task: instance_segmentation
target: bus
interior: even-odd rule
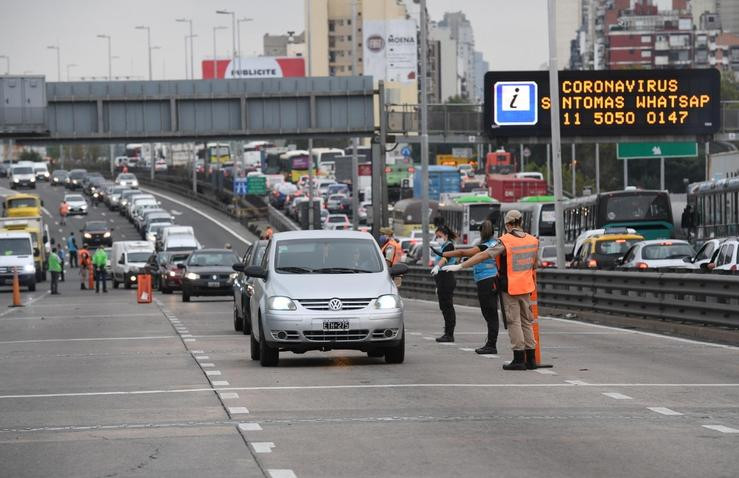
[[[198,151],[198,159],[204,160],[206,164],[217,164],[224,165],[232,163],[231,152],[231,148],[229,144],[225,143],[208,143],[203,146],[201,145]]]
[[[672,238],[674,234],[674,227],[670,197],[666,191],[627,189],[628,190],[602,193],[568,200],[564,206],[564,219],[565,241],[572,244],[580,234],[588,230],[610,227],[621,227],[632,228],[646,239],[663,239]]]
[[[556,237],[555,226],[556,218],[554,206],[554,202],[538,202],[531,201],[527,202],[501,203],[499,218],[496,228],[500,236],[505,233],[504,220],[506,212],[514,209],[519,211],[522,215],[522,226],[524,231],[538,238],[541,246],[550,245],[556,245]]]
[[[412,195],[413,179],[413,175],[415,172],[415,167],[411,157],[398,157],[393,164],[387,164],[385,168],[385,172],[387,180],[388,196],[390,201],[402,199]]]
[[[300,180],[301,176],[308,175],[311,162],[311,156],[309,152],[304,150],[292,150],[284,153],[280,155],[280,172],[284,173],[287,180],[291,182],[296,183]],[[314,168],[314,176],[318,175]]]
[[[496,174],[512,174],[515,169],[515,162],[511,153],[501,149],[494,152],[490,152],[486,154],[485,171],[485,175]]]
[[[739,177],[721,179],[716,181],[708,181],[690,184],[688,188],[687,204],[692,206],[695,240],[701,242],[714,238],[720,238],[739,234]]]
[[[395,203],[393,211],[390,213],[391,225],[396,237],[409,237],[413,231],[422,229],[421,199],[415,198],[401,200]],[[430,227],[433,227],[433,218],[438,215],[438,201],[429,200],[429,209],[427,212],[429,219]]]
[[[458,196],[451,200],[439,205],[439,216],[447,226],[458,233],[461,244],[470,245],[476,244],[480,239],[480,229],[484,220],[490,220],[494,226],[498,226],[501,206],[500,202],[486,195],[468,195]]]
[[[552,195],[539,195],[537,196],[527,196],[520,198],[519,202],[529,203],[544,202],[549,202],[554,203],[556,198]]]

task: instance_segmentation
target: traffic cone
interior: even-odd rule
[[[91,261],[88,265],[88,286],[89,290],[93,290],[95,286],[94,277],[94,270]]]
[[[14,269],[14,272],[12,286],[12,303],[9,307],[23,307],[23,304],[21,303],[19,278],[17,270]]]

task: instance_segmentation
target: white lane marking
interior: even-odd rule
[[[579,385],[577,386],[589,385],[588,383],[580,380],[566,380],[565,382],[572,385]]]
[[[105,212],[101,212],[101,214],[104,218],[106,215],[106,213]]]
[[[495,354],[478,354],[478,356],[489,359],[495,359],[499,358],[499,356]]]
[[[201,355],[199,356],[195,356],[195,359],[198,360],[205,360],[209,359],[209,356],[205,355]]]
[[[632,397],[620,393],[614,392],[606,392],[602,395],[618,400],[632,400]]]
[[[200,366],[206,368],[216,367],[215,366],[215,364],[213,363],[200,363]]]
[[[178,339],[178,336],[144,336],[140,337],[126,337],[80,338],[56,339],[42,339],[28,340],[6,341],[1,341],[0,344],[32,343],[62,342],[94,341],[103,341],[126,340],[146,340],[169,339]]]
[[[179,216],[183,214],[183,212],[172,209],[171,211],[170,209],[171,214],[175,216]]]
[[[419,332],[411,332],[408,334],[416,336],[420,336],[423,334]]]
[[[297,475],[290,469],[267,469],[268,472],[271,478],[297,478]]]
[[[56,319],[56,320],[63,319],[65,320],[78,319],[113,318],[145,317],[150,317],[161,316],[157,313],[143,313],[139,314],[106,315],[97,314],[95,315],[52,315],[40,316],[20,317],[8,319],[6,320],[47,320]]]
[[[53,217],[49,210],[46,208],[42,206],[42,212],[48,216],[48,217],[53,219]],[[57,223],[58,225],[58,222]]]
[[[43,294],[24,303],[24,306],[29,306],[34,303],[43,299],[47,296],[50,295],[50,291],[45,291]],[[3,317],[14,312],[23,309],[21,308],[11,308],[1,313],[0,312],[0,317]],[[8,341],[4,342],[0,342],[0,344],[7,343],[17,343],[14,341]]]
[[[191,338],[194,336],[190,334],[183,334],[182,337],[185,338]]]
[[[227,407],[228,409],[229,414],[233,415],[234,414],[248,414],[249,410],[245,407]]]
[[[474,351],[474,349],[472,348],[460,348],[459,350],[467,352]]]
[[[218,370],[209,370],[204,372],[207,374],[205,375],[210,376],[218,376],[222,375],[222,372]]]
[[[244,387],[228,387],[228,381],[212,381],[213,387],[185,389],[173,389],[95,392],[80,392],[35,394],[0,395],[0,399],[56,398],[108,396],[143,395],[178,393],[188,393],[234,391],[292,391],[370,389],[398,389],[421,388],[481,388],[485,389],[506,388],[574,388],[576,384],[560,383],[481,383],[453,383],[445,384],[437,383],[417,384],[385,384],[335,385],[305,386],[264,386]],[[642,383],[638,384],[612,383],[585,383],[581,385],[591,388],[606,388],[623,387],[646,388],[732,388],[739,387],[739,383],[709,384]],[[212,388],[214,387],[227,387],[229,388]]]
[[[239,397],[238,393],[232,392],[220,392],[219,395],[221,399],[238,399]]]
[[[191,353],[194,354],[202,354],[205,352],[202,350],[192,350]]]
[[[433,337],[423,337],[423,339],[428,340],[434,340]]]
[[[739,433],[739,429],[736,429],[729,427],[721,425],[702,425],[702,427],[713,430],[718,431],[722,433],[727,433],[732,434]]]
[[[674,416],[682,416],[683,414],[665,407],[646,407],[650,410],[663,415]]]
[[[207,219],[231,234],[239,240],[251,247],[252,242],[242,236],[237,232],[215,219],[211,216],[188,204],[185,203],[174,198],[151,190],[142,188],[142,190],[151,194],[161,197],[181,206],[189,209]]]
[[[263,430],[259,423],[249,422],[247,423],[240,423],[238,426],[240,430],[245,431],[261,431]]]
[[[186,338],[182,340],[185,342],[194,342],[197,340],[193,338]]]
[[[557,375],[557,372],[555,372],[549,369],[535,369],[536,372],[540,374],[547,375]]]
[[[251,445],[255,452],[256,453],[270,453],[275,446],[274,442],[252,442]]]
[[[453,342],[441,342],[440,345],[447,346],[456,346],[457,344]]]

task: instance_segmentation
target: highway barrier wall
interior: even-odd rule
[[[707,273],[676,273],[568,270],[545,269],[537,272],[539,307],[552,311],[576,311],[716,326],[739,329],[739,276]],[[429,269],[413,266],[408,274],[404,276],[400,292],[403,297],[432,300],[436,300],[434,279],[429,275]],[[471,272],[456,272],[457,285],[454,300],[456,304],[478,306],[477,291]]]

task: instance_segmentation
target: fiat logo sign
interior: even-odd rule
[[[335,311],[342,310],[343,306],[341,300],[334,298],[336,299],[331,299],[328,304],[330,310],[331,310]]]
[[[367,47],[371,52],[376,53],[382,51],[385,45],[385,41],[382,36],[378,35],[372,35],[367,38]]]

